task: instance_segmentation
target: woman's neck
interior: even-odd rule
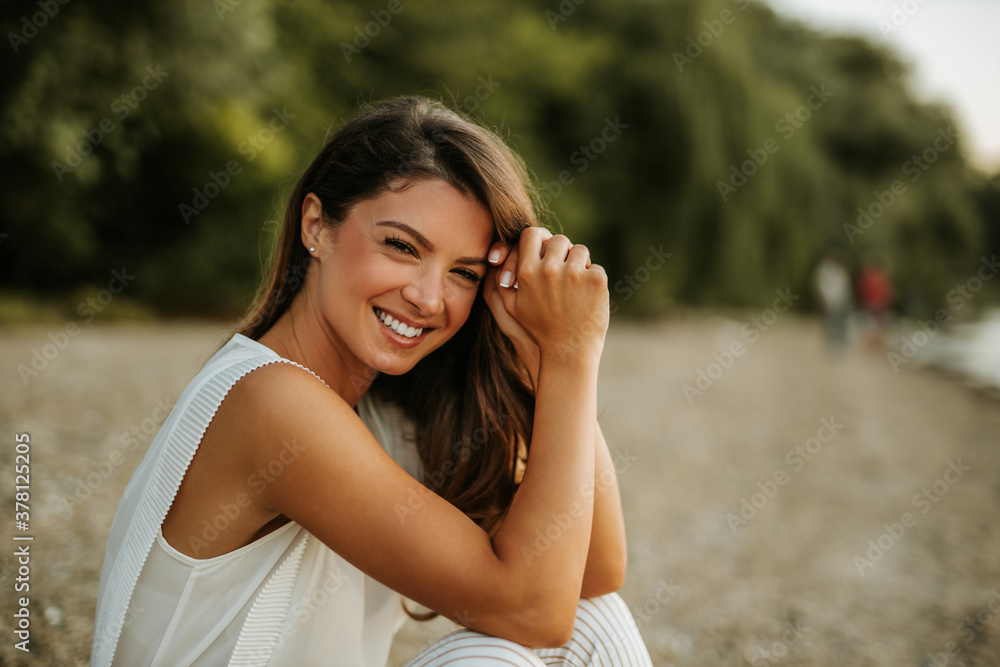
[[[307,368],[317,375],[353,408],[368,389],[378,373],[375,369],[369,367],[352,354],[342,339],[315,317],[315,310],[308,309],[303,298],[293,299],[290,307],[258,341],[281,356]]]

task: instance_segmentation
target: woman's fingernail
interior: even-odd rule
[[[488,262],[495,264],[499,261],[500,255],[501,254],[499,249],[495,249],[489,253]]]
[[[505,270],[501,275],[500,281],[500,285],[505,288],[510,286],[511,282],[513,276],[511,270]]]

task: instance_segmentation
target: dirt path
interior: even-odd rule
[[[894,374],[885,358],[852,351],[837,363],[825,356],[816,324],[786,318],[752,342],[740,333],[739,323],[720,319],[674,320],[650,327],[613,324],[604,358],[600,391],[601,424],[613,451],[620,453],[620,477],[629,531],[629,576],[621,595],[631,607],[657,665],[1000,665],[1000,414],[1000,402],[980,396],[951,379],[907,367]],[[226,335],[223,327],[207,323],[106,327],[90,324],[25,384],[16,370],[49,342],[49,326],[0,330],[0,497],[4,504],[0,557],[0,664],[86,665],[104,543],[119,496],[150,441],[156,422]],[[16,566],[13,556],[14,436],[22,431],[31,435],[31,654],[13,649]],[[392,667],[452,626],[442,620],[405,626],[393,648]],[[721,364],[712,355],[737,340],[745,352]],[[682,391],[685,383],[694,387],[701,369],[703,394]]]

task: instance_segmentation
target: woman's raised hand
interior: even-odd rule
[[[522,232],[517,245],[509,249],[501,244],[494,245],[491,260],[496,268],[484,284],[484,297],[501,329],[512,341],[524,361],[530,365],[525,356],[551,357],[563,362],[573,358],[596,362],[600,357],[609,321],[609,296],[606,273],[600,265],[591,263],[588,249],[584,245],[572,244],[565,235],[555,235],[541,227],[527,227]]]

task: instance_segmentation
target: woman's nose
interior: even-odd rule
[[[445,294],[444,277],[433,271],[428,270],[422,272],[403,288],[402,297],[414,304],[424,316],[440,313],[443,309]]]

